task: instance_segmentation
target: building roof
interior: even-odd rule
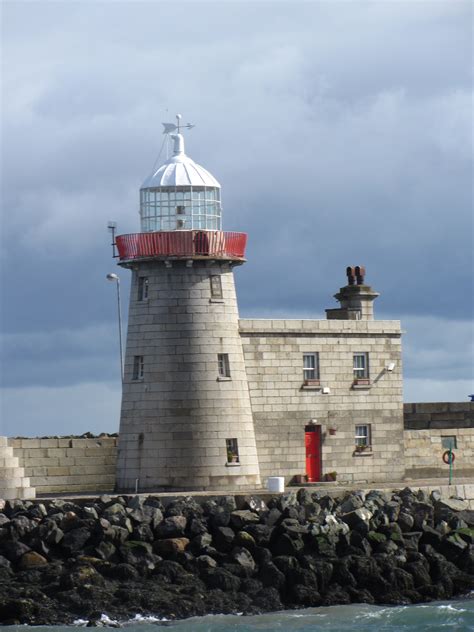
[[[173,156],[160,166],[158,170],[146,179],[141,188],[144,189],[148,188],[182,186],[187,187],[192,186],[194,187],[201,186],[221,188],[219,182],[205,169],[196,163],[188,156],[184,153],[184,140],[182,134],[177,134],[169,134],[174,141],[174,149]]]

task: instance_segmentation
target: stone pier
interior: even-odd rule
[[[24,468],[19,466],[19,459],[13,455],[13,448],[8,446],[7,437],[0,437],[0,498],[5,500],[18,499],[31,499],[35,498],[35,489],[30,486],[30,479],[25,476]]]

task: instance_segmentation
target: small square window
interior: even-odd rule
[[[176,207],[176,214],[180,215],[185,214],[186,209],[184,205],[180,205]]]
[[[457,449],[457,437],[455,436],[442,436],[441,439],[442,448],[446,450],[450,450]]]
[[[353,375],[355,380],[369,380],[369,356],[367,352],[358,352],[353,354]]]
[[[148,299],[148,277],[139,277],[138,280],[138,301],[143,301]]]
[[[355,444],[356,448],[369,448],[371,445],[371,425],[355,425]]]
[[[142,380],[144,376],[144,357],[142,356],[134,356],[133,370],[132,379],[135,380]]]
[[[231,439],[226,439],[227,463],[239,463],[238,439],[234,438],[229,438]]]
[[[314,381],[319,380],[319,353],[303,353],[303,378],[305,383]]]
[[[221,276],[219,275],[211,275],[210,277],[211,293],[211,297],[214,298],[221,298],[223,297],[222,288]]]
[[[230,378],[230,371],[229,354],[218,354],[218,374],[220,378]]]

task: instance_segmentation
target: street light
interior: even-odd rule
[[[120,287],[120,278],[115,273],[110,273],[106,275],[107,280],[114,282],[116,282],[117,292],[118,323],[119,331],[120,360],[121,379],[123,383],[124,375],[123,350],[122,341],[122,325],[121,310]]]

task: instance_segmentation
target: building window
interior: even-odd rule
[[[358,381],[363,380],[369,380],[369,357],[368,353],[364,352],[358,352],[353,354],[353,372],[354,380]]]
[[[455,436],[442,436],[441,439],[442,448],[446,450],[450,450],[457,449],[457,437]]]
[[[371,429],[370,425],[355,425],[355,444],[356,450],[361,450],[366,449],[371,447]]]
[[[144,376],[144,357],[142,356],[134,356],[133,370],[133,374],[132,379],[135,380],[142,380]]]
[[[319,353],[303,353],[303,377],[305,384],[310,384],[315,382],[319,382]]]
[[[230,378],[230,373],[229,354],[218,354],[218,374],[219,378]]]
[[[223,297],[222,288],[221,276],[219,275],[211,275],[210,278],[211,293],[211,297],[214,298],[219,299]]]
[[[138,301],[143,301],[148,299],[148,277],[143,277],[143,276],[138,278]]]
[[[234,463],[240,463],[239,459],[238,442],[236,438],[226,439],[227,463],[229,464]]]

